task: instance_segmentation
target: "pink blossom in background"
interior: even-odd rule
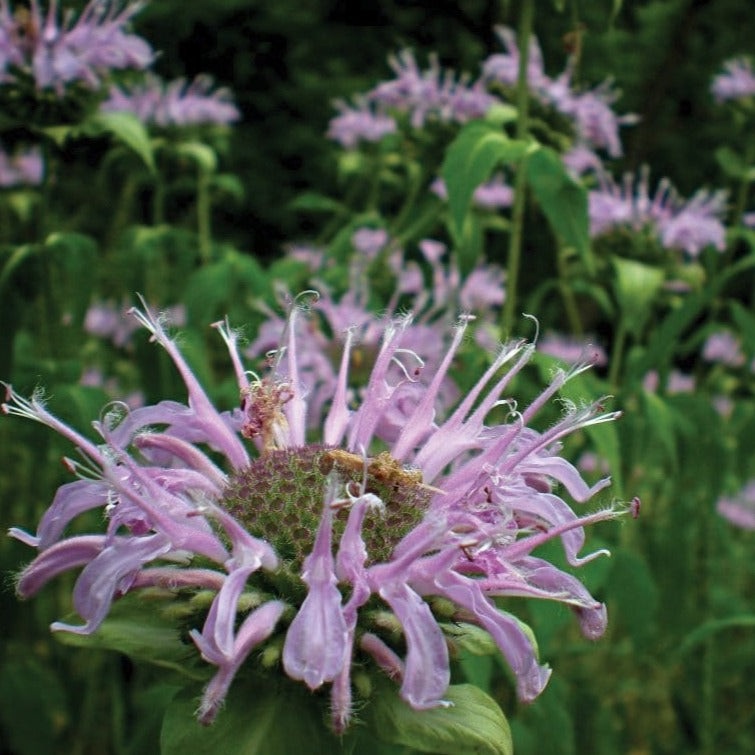
[[[581,471],[590,474],[597,473],[603,475],[610,473],[610,465],[606,459],[592,451],[585,451],[580,456],[577,462],[577,468]]]
[[[134,391],[124,396],[123,391],[117,379],[113,377],[106,378],[102,370],[96,367],[89,367],[84,370],[79,380],[80,385],[88,387],[100,388],[112,398],[121,401],[130,409],[137,409],[145,404],[145,395],[140,391]]]
[[[406,49],[389,58],[389,63],[397,78],[379,84],[365,95],[366,99],[377,104],[386,110],[407,113],[413,128],[422,128],[428,120],[462,123],[484,115],[497,100],[487,92],[481,81],[470,85],[466,77],[456,78],[453,71],[442,69],[436,57],[431,55],[429,68],[421,70],[411,50]]]
[[[711,87],[712,92],[717,102],[722,103],[726,101],[749,98],[755,96],[755,71],[751,60],[745,56],[728,60],[723,65],[724,71],[714,77]]]
[[[619,116],[613,111],[612,106],[619,96],[609,80],[591,90],[580,91],[573,86],[573,72],[571,62],[555,80],[545,73],[542,53],[537,40],[533,38],[530,43],[527,81],[532,92],[541,102],[552,106],[572,121],[576,135],[576,148],[583,150],[572,157],[574,168],[586,167],[585,156],[595,150],[604,150],[612,159],[621,156],[622,152],[619,130],[622,125],[630,125],[637,122],[637,116],[630,114]],[[496,32],[507,52],[491,55],[483,64],[483,79],[489,83],[498,82],[510,87],[516,86],[518,77],[519,52],[514,31],[506,27],[497,27]]]
[[[519,63],[520,57],[515,33],[513,29],[499,25],[495,30],[498,37],[506,52],[494,54],[487,58],[483,64],[483,78],[487,81],[496,81],[511,87],[516,86],[518,79]],[[533,91],[541,95],[547,93],[553,82],[545,73],[543,55],[537,40],[534,36],[530,38],[528,60],[527,80],[530,87]]]
[[[285,250],[286,256],[304,263],[313,271],[320,269],[325,263],[325,250],[315,246],[303,243],[288,245]]]
[[[104,112],[130,112],[145,124],[163,127],[177,127],[209,125],[228,125],[240,119],[241,114],[233,101],[231,91],[225,88],[215,88],[210,76],[200,75],[190,82],[183,78],[166,83],[155,74],[147,74],[141,82],[111,88],[108,99],[100,105]]]
[[[36,146],[25,150],[9,154],[0,148],[0,187],[7,188],[17,186],[37,186],[41,184],[44,176],[44,164],[40,149]]]
[[[694,376],[688,374],[676,369],[672,369],[669,373],[666,390],[670,395],[682,393],[694,393],[696,386],[696,382]]]
[[[388,232],[382,228],[375,229],[366,227],[363,227],[356,230],[352,236],[352,244],[355,250],[369,259],[373,259],[386,245],[389,239]]]
[[[470,272],[463,284],[459,293],[459,301],[463,311],[474,312],[486,312],[492,309],[503,305],[505,298],[505,290],[504,286],[505,272],[500,268],[490,265],[481,265]]]
[[[125,348],[129,346],[133,333],[139,329],[139,325],[133,318],[125,317],[131,306],[127,301],[118,306],[112,301],[99,301],[92,304],[87,311],[84,320],[84,329],[90,334],[109,341],[118,348]],[[179,304],[161,311],[162,322],[181,327],[186,324],[186,310],[184,305]]]
[[[665,390],[667,394],[672,395],[682,393],[694,393],[696,386],[695,377],[676,369],[672,369],[669,373],[666,381]],[[656,370],[650,370],[645,374],[642,384],[644,390],[650,393],[656,393],[660,387],[660,376]]]
[[[347,149],[353,149],[363,142],[376,142],[397,130],[396,117],[406,115],[412,128],[421,129],[429,122],[462,123],[481,117],[499,100],[488,93],[481,81],[471,83],[467,77],[457,77],[453,71],[442,69],[436,57],[431,57],[428,68],[421,70],[411,50],[404,50],[388,59],[396,77],[381,83],[369,91],[354,98],[354,105],[339,99],[334,104],[339,114],[330,121],[326,134]]]
[[[482,209],[493,210],[510,207],[513,203],[513,188],[508,184],[503,176],[498,175],[478,186],[473,193],[472,201],[474,205]],[[448,200],[447,186],[441,177],[437,177],[430,186],[430,191],[443,200]]]
[[[599,174],[600,187],[589,192],[588,204],[591,237],[598,237],[611,231],[623,228],[637,232],[646,231],[656,238],[663,248],[683,250],[691,257],[697,257],[705,246],[712,246],[721,252],[726,248],[725,229],[722,220],[725,208],[726,192],[708,192],[700,189],[690,200],[682,200],[667,179],[661,179],[653,197],[649,194],[649,170],[645,167],[637,180],[632,173],[625,174],[621,184],[617,184],[612,177],[606,174]]]
[[[734,402],[730,397],[723,395],[717,395],[712,398],[712,403],[715,410],[719,415],[725,419],[729,419],[733,413],[734,407]]]
[[[574,176],[579,177],[591,172],[598,173],[604,172],[604,168],[603,163],[595,151],[587,147],[583,144],[578,144],[573,147],[562,156],[564,163]]]
[[[132,69],[143,70],[153,62],[154,54],[149,44],[142,38],[128,31],[129,22],[142,7],[142,2],[111,0],[91,0],[78,15],[70,10],[60,13],[57,0],[49,0],[45,11],[39,2],[32,2],[27,20],[14,12],[10,0],[0,0],[0,76],[5,83],[16,81],[18,71],[32,76],[38,89],[53,89],[61,96],[67,84],[76,82],[93,89],[99,88],[111,70]]]
[[[371,103],[362,98],[356,98],[356,104],[352,105],[342,100],[335,101],[334,105],[339,112],[337,116],[331,119],[327,132],[327,137],[337,142],[346,149],[355,149],[361,141],[370,142],[379,142],[384,136],[397,132],[397,124],[391,116],[382,113]]]
[[[732,497],[723,497],[717,502],[716,507],[718,513],[732,524],[743,529],[750,530],[755,530],[755,480],[750,480],[739,493]]]
[[[538,350],[571,365],[587,362],[596,366],[604,366],[607,362],[607,355],[602,347],[595,344],[593,340],[588,337],[577,337],[549,331],[538,342]]]
[[[741,348],[741,341],[729,331],[723,330],[709,334],[703,346],[702,357],[707,361],[722,364],[731,367],[741,367],[745,362],[745,356]]]

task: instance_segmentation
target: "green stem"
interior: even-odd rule
[[[740,223],[746,207],[749,190],[749,185],[751,180],[747,174],[741,180],[738,189],[732,217],[732,226],[736,226]],[[745,158],[744,162],[745,166],[749,168],[750,164],[755,160],[755,140],[747,146],[745,153]]]
[[[211,223],[210,175],[209,171],[200,168],[198,173],[197,188],[197,223],[200,255],[203,264],[208,264],[210,260],[212,244]]]
[[[701,706],[700,751],[701,755],[714,755],[717,751],[717,738],[715,658],[718,639],[712,635],[705,639],[702,650]],[[702,579],[701,592],[701,599],[703,615],[712,616],[713,592],[714,586],[720,584],[719,575],[714,572],[718,562],[713,551],[709,533],[714,530],[713,521],[714,515],[712,506],[709,511],[703,506],[703,513],[697,533],[699,540]]]
[[[47,237],[52,192],[53,170],[54,163],[51,142],[44,137],[41,142],[43,166],[43,177],[41,186],[40,197],[38,227],[38,239],[43,241]]]
[[[614,338],[611,355],[608,382],[611,389],[615,391],[618,386],[618,380],[622,363],[623,354],[625,347],[627,331],[623,315],[619,321],[619,325]]]
[[[367,211],[376,212],[379,204],[380,188],[380,181],[383,167],[381,158],[377,157],[374,160],[374,165],[371,174],[366,207]]]
[[[443,205],[439,202],[432,204],[409,226],[395,236],[395,243],[400,246],[415,238],[422,236],[427,231],[431,228],[436,219],[440,216],[443,210]]]
[[[424,174],[419,165],[412,161],[408,163],[406,168],[408,176],[408,180],[409,186],[403,206],[397,215],[391,229],[391,236],[395,236],[399,231],[407,219],[414,208],[416,200],[423,182],[423,176]]]
[[[128,224],[130,219],[140,181],[140,178],[132,174],[127,177],[125,181],[116,206],[106,237],[104,252],[108,255],[117,242],[119,237]]]
[[[506,296],[503,313],[503,334],[511,334],[516,306],[518,280],[521,258],[521,250],[526,194],[526,157],[524,157],[517,168],[514,189],[514,203],[512,213],[512,225],[510,238],[507,269]],[[523,0],[517,37],[517,43],[519,51],[519,64],[516,97],[517,116],[516,135],[517,140],[526,140],[529,132],[528,125],[529,88],[527,78],[530,38],[532,34],[534,13],[534,0]]]
[[[577,336],[581,336],[584,331],[574,293],[569,285],[567,265],[567,248],[559,244],[557,250],[557,265],[559,282],[559,286],[571,332]]]
[[[154,190],[152,198],[152,222],[153,226],[158,226],[163,224],[164,220],[164,208],[166,188],[163,178],[160,173],[159,168],[155,174],[154,181]]]

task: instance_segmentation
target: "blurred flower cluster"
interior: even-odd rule
[[[661,179],[652,198],[649,189],[649,171],[645,167],[638,178],[627,172],[619,185],[612,177],[601,173],[599,177],[600,186],[589,193],[590,232],[595,238],[620,228],[647,233],[665,249],[683,251],[692,258],[697,257],[705,247],[712,246],[720,252],[726,248],[725,229],[722,220],[726,204],[727,194],[723,191],[711,192],[700,189],[689,201],[680,198],[668,179]]]
[[[1,0],[0,5],[0,80],[5,85],[30,77],[38,89],[52,89],[61,97],[69,84],[80,83],[92,89],[99,88],[111,70],[130,69],[143,70],[153,62],[154,54],[150,46],[143,38],[128,31],[128,24],[141,7],[141,3],[117,0],[91,0],[77,16],[69,10],[61,13],[57,0],[50,0],[46,12],[34,1],[29,8],[18,6],[15,11],[9,0]]]
[[[108,112],[132,112],[142,123],[164,127],[177,127],[212,124],[229,125],[240,118],[240,114],[232,99],[230,91],[223,88],[213,90],[212,78],[200,75],[191,82],[181,79],[166,83],[154,74],[148,74],[142,82],[121,86],[113,85],[108,98],[102,104],[102,110]]]

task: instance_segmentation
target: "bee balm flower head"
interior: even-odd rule
[[[18,579],[18,593],[26,598],[63,570],[80,569],[72,599],[83,624],[53,623],[52,630],[87,634],[96,631],[119,596],[152,585],[212,590],[215,594],[211,608],[190,634],[198,650],[217,671],[205,689],[198,716],[206,724],[214,719],[239,668],[273,634],[282,635],[282,670],[313,689],[330,684],[333,728],[342,732],[352,711],[351,661],[371,662],[397,680],[402,698],[416,710],[442,706],[449,683],[449,646],[434,598],[452,607],[445,617],[475,623],[489,633],[515,674],[519,698],[530,701],[544,689],[551,671],[538,661],[531,637],[494,600],[518,595],[560,601],[573,609],[587,638],[599,637],[606,626],[606,611],[576,578],[532,553],[543,542],[560,538],[569,564],[578,566],[605,552],[581,555],[585,525],[619,516],[624,510],[615,506],[577,517],[556,487],[582,503],[609,484],[607,478],[590,487],[570,463],[558,455],[560,438],[582,427],[616,418],[599,403],[571,410],[547,431],[531,430],[530,420],[584,364],[557,374],[539,397],[522,412],[500,397],[531,356],[534,348],[522,340],[504,345],[473,387],[440,423],[433,414],[436,395],[456,356],[470,318],[461,318],[441,362],[395,433],[385,440],[380,431],[403,385],[417,378],[403,343],[412,326],[409,317],[389,322],[357,407],[347,401],[347,382],[353,338],[347,335],[338,376],[321,430],[307,433],[308,396],[299,371],[298,311],[293,308],[282,343],[266,375],[249,375],[238,356],[236,334],[223,322],[215,325],[228,347],[241,398],[241,408],[220,412],[210,400],[157,317],[145,308],[132,313],[174,362],[186,385],[188,402],[165,401],[128,412],[115,405],[94,425],[102,440],[95,444],[51,414],[37,395],[27,401],[9,387],[4,411],[43,422],[70,440],[88,460],[87,475],[60,488],[33,535],[15,527],[10,534],[39,551]],[[102,508],[107,522],[103,532],[66,536],[67,524],[84,511]],[[403,637],[390,639],[374,616],[389,612]],[[251,589],[258,597],[254,611],[241,610],[242,595]],[[504,422],[489,419],[501,405],[510,409]]]

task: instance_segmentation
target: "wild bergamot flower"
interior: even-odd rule
[[[579,518],[556,490],[559,483],[575,501],[585,501],[609,483],[608,478],[588,487],[574,466],[559,455],[560,439],[577,429],[616,418],[599,403],[569,410],[558,423],[541,433],[528,427],[533,417],[584,364],[559,372],[535,402],[522,411],[500,396],[530,358],[535,347],[520,340],[503,345],[484,374],[441,423],[435,421],[433,404],[460,346],[469,318],[461,319],[437,369],[408,413],[399,432],[382,439],[380,427],[402,385],[417,380],[417,363],[402,345],[411,324],[409,318],[390,320],[357,407],[349,406],[346,387],[354,338],[347,335],[328,412],[316,437],[307,436],[307,389],[300,379],[297,310],[291,312],[283,341],[264,377],[245,371],[237,349],[238,335],[224,322],[215,325],[228,347],[242,399],[240,407],[222,413],[214,406],[158,318],[145,307],[132,313],[176,364],[188,391],[187,404],[167,400],[127,412],[114,405],[94,426],[102,440],[95,444],[51,414],[38,395],[25,400],[8,386],[4,413],[24,416],[50,426],[73,443],[87,462],[66,461],[80,479],[61,486],[34,534],[15,528],[10,533],[39,552],[18,577],[17,592],[27,598],[61,572],[81,568],[72,597],[83,624],[53,623],[52,630],[84,634],[96,632],[119,596],[148,587],[209,590],[215,595],[208,612],[189,633],[204,660],[218,669],[203,693],[198,715],[204,724],[213,721],[240,666],[275,633],[282,642],[281,665],[286,674],[314,689],[330,683],[333,729],[344,731],[352,710],[352,662],[372,660],[400,684],[400,696],[416,710],[442,706],[449,683],[449,638],[443,633],[444,618],[474,624],[488,632],[514,672],[520,699],[533,700],[545,687],[551,671],[538,661],[531,634],[493,599],[526,596],[555,600],[572,607],[586,636],[595,639],[605,630],[606,610],[575,577],[531,553],[540,544],[559,537],[569,563],[577,567],[606,551],[580,556],[586,525],[620,516],[627,507],[612,506]],[[78,514],[102,508],[107,524],[104,532],[65,536],[66,527]],[[485,423],[495,410],[507,412],[506,421]],[[387,620],[398,632],[381,632]]]

